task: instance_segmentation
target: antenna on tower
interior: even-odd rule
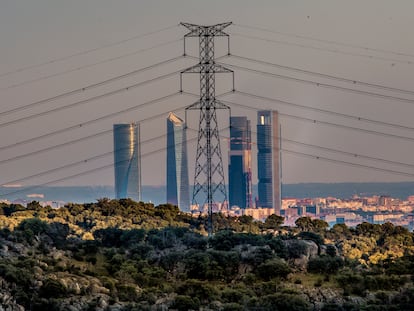
[[[228,202],[227,197],[220,143],[219,131],[216,110],[221,109],[226,109],[231,110],[228,106],[222,103],[215,98],[215,73],[232,73],[234,78],[233,71],[215,63],[214,37],[222,36],[227,37],[229,43],[229,35],[222,30],[233,23],[229,22],[209,26],[203,26],[186,23],[180,23],[190,31],[184,37],[184,55],[186,55],[186,48],[185,46],[186,38],[193,37],[199,37],[199,63],[181,72],[181,76],[184,73],[198,73],[200,76],[200,99],[195,103],[187,107],[186,110],[200,110],[198,137],[195,166],[194,186],[192,200],[192,204],[197,204],[202,201],[199,198],[203,198],[208,207],[208,234],[210,237],[213,233],[212,215],[213,211],[213,202],[217,202],[221,201],[223,205],[227,207]],[[230,54],[230,48],[228,43],[228,54]],[[217,196],[221,197],[219,200]]]

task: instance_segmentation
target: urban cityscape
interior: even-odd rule
[[[414,178],[412,117],[414,113],[414,41],[410,39],[414,2],[298,0],[125,1],[98,0],[57,2],[52,0],[16,1],[1,4],[0,19],[0,229],[0,311],[139,311],[362,311],[414,310]]]

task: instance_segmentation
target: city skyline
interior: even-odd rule
[[[143,185],[164,185],[166,164],[165,114],[171,110],[184,120],[183,108],[194,102],[194,97],[186,93],[198,93],[198,79],[183,78],[184,92],[161,100],[157,99],[179,92],[179,74],[154,81],[158,77],[187,68],[195,62],[191,57],[198,55],[197,44],[187,43],[188,57],[183,57],[183,36],[186,31],[177,25],[181,20],[206,25],[229,21],[234,22],[229,28],[231,55],[223,58],[226,42],[217,44],[217,58],[235,71],[235,91],[219,98],[232,103],[232,115],[245,115],[253,121],[258,110],[278,109],[284,137],[282,159],[285,183],[316,182],[413,181],[412,136],[413,95],[410,91],[413,78],[414,43],[409,40],[414,3],[401,1],[396,4],[381,0],[353,1],[260,1],[254,4],[248,1],[214,1],[208,3],[186,1],[139,3],[127,0],[120,6],[106,0],[99,1],[91,0],[87,6],[77,0],[58,4],[49,0],[40,0],[35,3],[16,1],[3,3],[0,15],[0,34],[4,40],[0,50],[0,95],[2,100],[0,142],[0,184],[26,185],[114,185],[111,124],[142,121]],[[195,115],[190,113],[188,120],[188,152],[189,172],[193,171],[195,148],[194,140],[197,123]],[[223,154],[227,153],[224,142],[229,136],[227,115],[220,118]],[[217,80],[217,95],[232,90],[225,80]],[[257,167],[257,159],[252,157],[252,167]],[[104,95],[116,90],[122,90],[112,96]],[[140,69],[139,75],[125,74]],[[228,164],[228,157],[223,157],[225,168]],[[253,181],[257,180],[256,172],[252,172]],[[253,144],[252,153],[258,152]],[[110,84],[100,83],[112,79]],[[128,87],[141,83],[140,87]]]

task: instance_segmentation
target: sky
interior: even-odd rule
[[[235,94],[229,94],[219,99],[248,107],[231,105],[231,115],[248,117],[251,121],[254,142],[257,109],[275,109],[281,113],[283,183],[330,182],[412,181],[414,177],[414,133],[411,127],[414,110],[414,93],[394,90],[413,90],[414,72],[414,42],[412,38],[414,1],[400,0],[311,0],[209,0],[150,0],[74,0],[70,1],[42,0],[0,0],[0,184],[113,185],[112,127],[114,123],[141,121],[142,159],[142,180],[145,185],[165,185],[165,144],[166,118],[170,110],[184,118],[183,108],[197,101],[193,96],[176,94],[179,90],[179,73],[161,79],[156,78],[191,66],[198,61],[190,57],[183,58],[183,37],[187,30],[179,22],[209,25],[230,21],[234,23],[226,29],[230,36],[232,56],[218,60],[235,71]],[[228,113],[223,111],[219,117],[222,139],[222,156],[226,172],[228,156]],[[217,95],[231,90],[231,75],[217,75]],[[194,139],[198,127],[197,113],[191,111],[188,115],[188,138]],[[189,93],[198,94],[198,80],[188,76],[183,76],[183,89]],[[88,86],[149,66],[148,70],[92,88]],[[188,148],[190,180],[194,170],[195,143],[192,139]],[[226,42],[217,38],[216,57],[226,55]],[[198,56],[198,40],[187,41],[188,54]],[[253,145],[253,182],[257,182],[256,165],[256,149]],[[105,94],[137,84],[141,85],[110,96]],[[325,74],[317,76],[290,70],[293,68]],[[84,89],[73,94],[53,99],[57,95]],[[245,93],[273,99],[266,100],[250,97]],[[249,61],[236,56],[267,62],[267,64]],[[286,66],[291,69],[272,66],[268,63]],[[170,95],[164,100],[143,104]],[[337,115],[322,112],[327,109]],[[374,88],[372,84],[388,87]],[[342,78],[334,80],[326,75]],[[129,108],[125,113],[114,114]],[[151,66],[166,61],[163,65]],[[282,104],[274,99],[289,103]],[[367,122],[356,118],[372,120]]]

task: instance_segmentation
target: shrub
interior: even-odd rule
[[[285,279],[287,276],[291,271],[288,265],[284,260],[280,259],[271,259],[273,260],[269,260],[262,264],[257,267],[256,272],[257,275],[264,280],[270,280],[270,279],[279,277]]]
[[[310,310],[310,304],[300,296],[296,295],[281,293],[274,294],[265,296],[261,298],[260,306],[265,308],[265,310],[282,310],[299,311],[303,311]]]
[[[344,264],[343,260],[340,257],[322,256],[320,257],[311,258],[308,262],[308,272],[315,273],[325,273],[332,274],[337,272]]]
[[[47,279],[43,284],[39,290],[39,296],[45,298],[60,298],[64,297],[69,294],[65,286],[57,280],[51,279]]]
[[[172,309],[176,309],[179,311],[198,310],[200,305],[200,304],[197,298],[193,298],[189,296],[185,295],[178,295],[175,299],[173,305],[172,304]]]

